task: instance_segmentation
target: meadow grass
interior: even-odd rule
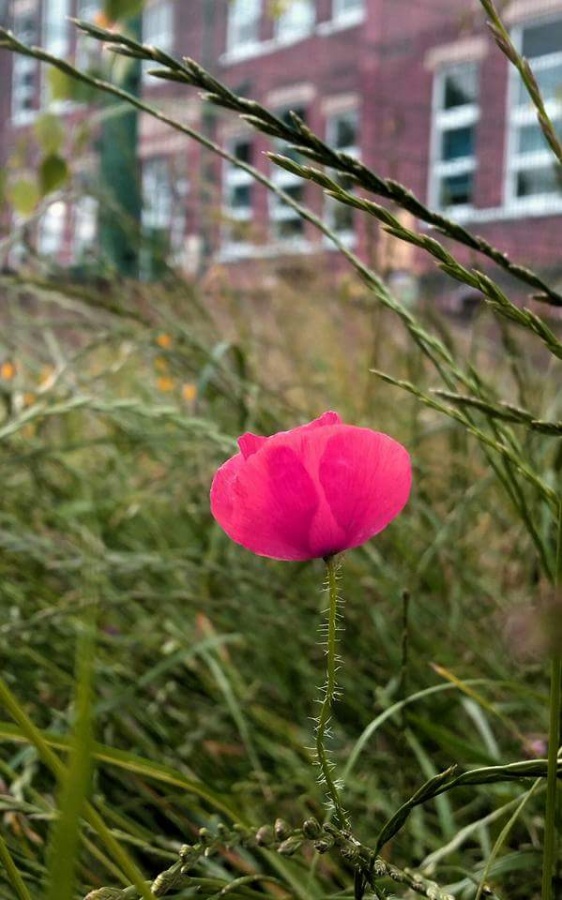
[[[91,746],[91,798],[110,835],[89,818],[82,826],[77,885],[61,863],[76,825],[76,803],[36,745],[4,715],[2,767],[3,846],[30,897],[79,897],[101,885],[125,886],[174,866],[181,844],[198,842],[200,828],[254,828],[282,817],[294,829],[312,815],[324,819],[323,796],[312,761],[315,686],[322,682],[323,653],[318,632],[323,607],[321,563],[287,564],[260,559],[229,542],[211,519],[207,502],[210,478],[243,429],[270,434],[335,406],[344,417],[389,432],[409,447],[415,462],[415,490],[407,512],[376,540],[346,555],[341,586],[345,601],[340,700],[330,745],[357,836],[370,845],[386,820],[427,780],[456,762],[462,770],[540,756],[547,729],[545,653],[530,646],[538,596],[546,591],[529,532],[518,522],[481,449],[460,426],[364,372],[375,342],[374,324],[390,337],[377,351],[376,367],[431,387],[429,366],[384,313],[375,320],[367,297],[329,296],[317,286],[305,300],[321,345],[294,341],[294,321],[278,313],[295,299],[290,285],[261,298],[265,316],[241,310],[230,296],[210,310],[186,287],[136,288],[134,317],[116,286],[111,288],[112,311],[99,309],[95,290],[24,287],[32,308],[21,312],[22,285],[5,281],[8,344],[3,347],[15,370],[3,383],[5,414],[0,424],[2,479],[0,551],[3,616],[0,641],[6,685],[59,761],[73,760],[72,746]],[[473,898],[483,877],[502,896],[527,899],[538,893],[544,784],[531,781],[458,788],[412,810],[404,829],[385,848],[386,859],[401,866],[416,866],[461,898]],[[265,891],[304,897],[347,896],[351,889],[347,864],[331,855],[298,854],[290,858],[231,838],[195,865],[189,879],[173,888],[175,897],[212,896],[238,878],[251,877],[231,889],[246,896]],[[447,334],[460,356],[478,360],[506,401],[546,383],[540,365],[524,366],[533,348],[517,334],[490,339],[490,319],[484,311],[471,333]],[[546,480],[557,470],[556,451],[541,436],[525,435],[526,458]],[[76,797],[89,792],[90,774],[70,765]],[[0,897],[13,898],[16,885],[6,866],[0,877]],[[541,392],[545,416],[555,414],[555,390]],[[118,838],[126,859],[116,858],[110,837]],[[545,541],[553,541],[546,518],[539,526]],[[64,811],[57,830],[57,806]]]

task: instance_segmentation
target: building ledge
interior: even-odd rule
[[[277,37],[264,41],[252,43],[228,50],[219,57],[219,63],[224,66],[232,65],[250,59],[273,53],[295,45],[314,36],[327,36],[360,25],[365,19],[365,12],[361,10],[347,15],[341,15],[336,18],[319,23],[309,31],[305,33],[286,37]]]
[[[462,224],[517,220],[562,215],[562,197],[553,201],[552,198],[548,198],[548,202],[538,198],[525,202],[514,202],[502,206],[485,208],[466,207],[457,209],[441,210],[435,210],[445,216]]]

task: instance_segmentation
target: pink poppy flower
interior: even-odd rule
[[[218,469],[211,486],[211,510],[214,517],[232,540],[259,555],[282,560],[304,560],[326,557],[360,545],[384,529],[406,504],[411,489],[411,466],[409,454],[402,445],[387,435],[364,428],[343,424],[337,412],[326,412],[317,419],[305,425],[266,438],[246,432],[238,441],[240,451]]]

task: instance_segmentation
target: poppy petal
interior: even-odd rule
[[[385,528],[402,509],[408,500],[411,486],[411,467],[409,455],[403,446],[387,435],[351,426],[342,426],[327,441],[319,468],[319,479],[335,520],[344,531],[346,548],[358,546]]]

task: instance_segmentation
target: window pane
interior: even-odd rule
[[[69,25],[68,18],[70,14],[70,0],[47,0],[44,9],[43,42],[46,49],[53,54],[61,56],[65,56],[68,51],[69,33]]]
[[[444,73],[443,109],[449,109],[472,103],[476,101],[477,93],[477,72],[476,65],[472,63],[468,63],[452,67]]]
[[[450,129],[443,132],[442,137],[441,160],[446,161],[461,158],[473,156],[474,152],[474,126],[468,126],[462,128]]]
[[[277,221],[275,230],[276,234],[279,238],[288,238],[300,236],[303,234],[304,228],[304,221],[299,217]]]
[[[257,42],[259,38],[259,22],[261,11],[261,0],[230,0],[229,6],[228,43],[229,49]]]
[[[143,208],[142,219],[144,225],[149,228],[166,228],[170,225],[172,214],[172,193],[170,172],[167,159],[162,158],[154,158],[145,162],[143,166],[142,179]]]
[[[232,148],[232,153],[236,159],[247,164],[251,164],[252,158],[252,142],[245,140],[236,143]]]
[[[562,64],[550,65],[546,68],[542,68],[535,71],[535,76],[541,92],[545,100],[554,100],[562,102]],[[522,82],[518,82],[517,91],[519,105],[530,105],[531,103],[527,90]]]
[[[558,53],[562,51],[562,19],[531,26],[524,28],[522,43],[522,51],[523,55],[529,58],[535,58],[544,55],[554,53]]]
[[[442,207],[470,204],[472,200],[473,184],[473,172],[469,172],[458,175],[441,178],[439,204]]]
[[[557,166],[553,165],[524,170],[517,173],[516,186],[516,197],[526,197],[544,194],[562,194],[562,174]]]
[[[143,41],[166,51],[170,51],[173,47],[174,28],[173,13],[174,12],[172,4],[169,0],[161,0],[161,1],[148,6],[144,9],[142,23]]]
[[[335,149],[341,149],[357,145],[358,118],[356,112],[351,112],[340,116],[335,119],[333,127],[333,145]]]
[[[333,13],[334,17],[343,16],[352,13],[361,12],[364,8],[364,0],[334,0],[334,8]]]
[[[251,184],[244,184],[242,185],[236,185],[230,189],[228,199],[228,206],[234,210],[249,209],[251,206]]]
[[[279,38],[296,38],[308,34],[311,30],[314,24],[315,14],[314,6],[311,0],[288,0],[286,6],[277,18],[276,25],[276,33]]]

